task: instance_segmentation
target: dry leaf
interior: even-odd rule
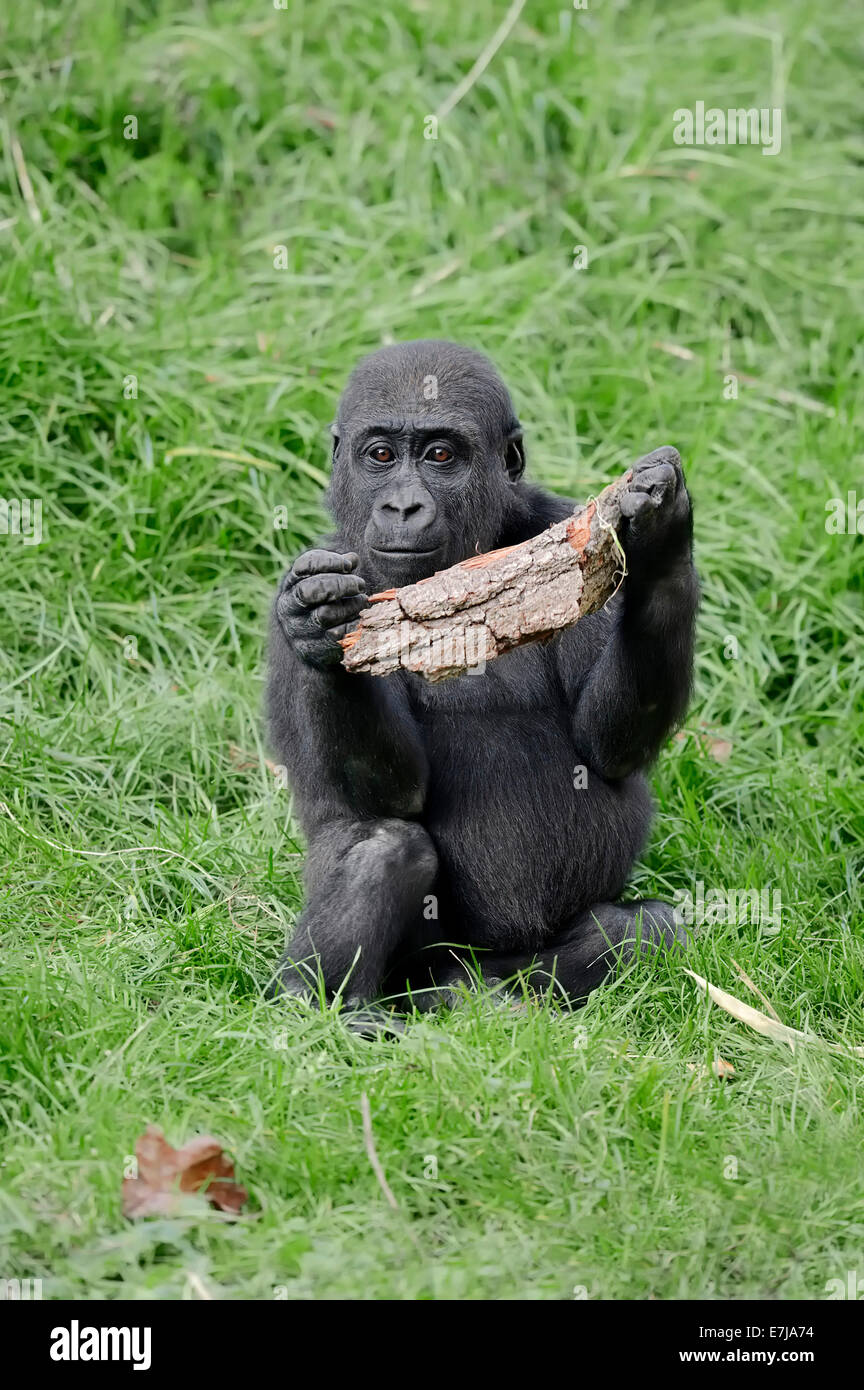
[[[775,1040],[787,1043],[793,1051],[796,1042],[815,1041],[812,1037],[781,1023],[715,986],[694,972],[685,968],[685,973],[695,980],[700,987],[705,990],[716,1004],[737,1019],[762,1034]]]
[[[684,729],[674,734],[674,741],[684,743],[690,736],[696,741],[701,749],[718,762],[726,762],[730,759],[733,749],[733,744],[731,740],[717,737],[703,729],[698,730]]]
[[[777,1022],[781,1022],[780,1016],[766,996],[737,962],[734,958],[730,958],[733,967],[743,982],[762,1002],[766,1010]]]
[[[257,755],[246,751],[231,743],[228,748],[230,761],[233,767],[239,771],[251,770],[259,768],[259,760]],[[282,769],[272,761],[264,758],[264,764],[271,774],[276,776],[281,774]]]
[[[737,1019],[767,1037],[787,1043],[794,1052],[796,1042],[820,1045],[835,1053],[864,1056],[864,1047],[849,1044],[831,1043],[813,1034],[808,1034],[783,1024],[715,986],[691,970],[685,968],[685,973],[691,976],[701,988],[705,990],[716,1004]]]
[[[314,106],[308,106],[305,113],[308,119],[320,125],[327,130],[335,130],[338,126],[338,121],[336,116],[330,111]]]
[[[228,748],[230,761],[232,765],[236,770],[241,771],[249,770],[258,766],[258,759],[254,755],[250,754],[239,748],[236,744],[230,743]]]
[[[711,1074],[721,1079],[735,1075],[735,1067],[718,1055],[712,1064],[710,1070],[703,1064],[687,1063],[688,1069],[693,1072],[699,1081]]]
[[[138,1177],[125,1179],[122,1185],[123,1215],[134,1218],[153,1215],[173,1215],[181,1208],[184,1195],[196,1194],[207,1184],[203,1195],[211,1205],[224,1212],[239,1213],[248,1198],[246,1190],[234,1181],[234,1165],[224,1152],[220,1142],[209,1136],[197,1136],[179,1149],[172,1148],[158,1127],[150,1125],[136,1143]]]

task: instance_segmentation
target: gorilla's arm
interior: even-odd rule
[[[342,816],[366,817],[417,816],[422,809],[429,770],[421,740],[400,683],[347,673],[339,663],[341,651],[336,640],[366,603],[362,582],[354,573],[357,555],[312,550],[299,558],[283,579],[274,606],[271,624],[267,697],[270,731],[274,748],[285,765],[306,827]]]
[[[621,594],[601,613],[586,621],[579,641],[559,643],[558,666],[573,708],[573,737],[588,766],[604,777],[617,780],[647,765],[656,755],[663,741],[686,712],[692,677],[694,623],[700,589],[691,558],[692,517],[678,453],[666,447],[636,463],[632,483],[621,504],[628,523],[621,529],[628,571]],[[592,647],[602,643],[589,667]]]

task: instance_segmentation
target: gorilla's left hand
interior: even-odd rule
[[[630,573],[663,572],[678,562],[689,563],[692,532],[691,508],[680,457],[672,446],[663,446],[638,460],[633,466],[633,477],[620,499],[622,517],[621,538]]]

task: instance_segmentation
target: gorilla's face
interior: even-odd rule
[[[450,343],[420,341],[383,349],[359,364],[342,398],[334,431],[333,475],[328,499],[345,538],[361,554],[361,571],[375,586],[396,587],[413,582],[495,544],[522,470],[521,434],[508,393],[488,361],[479,354]]]
[[[362,542],[379,570],[396,586],[423,577],[456,561],[453,514],[468,483],[472,459],[477,455],[477,439],[455,428],[451,419],[434,420],[422,411],[411,415],[406,411],[395,419],[379,412],[376,419],[353,434],[351,463],[355,485],[368,500],[368,514]]]

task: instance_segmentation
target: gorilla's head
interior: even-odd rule
[[[412,582],[496,545],[510,514],[519,508],[520,479],[524,468],[522,433],[508,391],[489,361],[478,352],[446,341],[421,340],[385,347],[359,362],[342,395],[334,427],[333,468],[328,500],[341,534],[361,556],[361,571],[373,584],[388,587]]]

